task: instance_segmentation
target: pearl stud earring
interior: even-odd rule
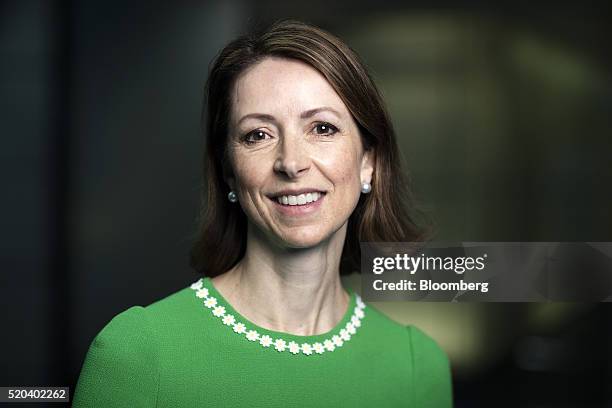
[[[366,194],[370,193],[372,188],[370,183],[364,182],[361,185],[361,192],[365,194]]]
[[[236,194],[233,190],[228,193],[228,200],[233,203],[237,202],[238,200],[237,194]]]

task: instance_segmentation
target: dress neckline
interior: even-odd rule
[[[261,335],[269,335],[273,340],[281,338],[287,341],[294,341],[300,344],[305,342],[309,343],[320,342],[330,338],[334,335],[340,335],[341,330],[345,329],[346,325],[350,323],[354,315],[355,309],[362,309],[357,306],[357,294],[350,288],[345,288],[349,294],[349,299],[348,306],[341,320],[330,330],[324,333],[313,335],[298,335],[285,332],[270,330],[257,325],[238,312],[223,296],[215,287],[210,277],[204,277],[202,280],[202,286],[208,289],[211,296],[217,299],[218,305],[225,307],[226,314],[230,314],[234,316],[236,320],[245,324],[247,330],[255,330]]]

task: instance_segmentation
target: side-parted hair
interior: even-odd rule
[[[224,273],[242,259],[246,251],[247,223],[246,216],[239,205],[230,203],[227,198],[229,187],[224,180],[225,175],[230,174],[227,146],[231,108],[231,91],[238,76],[267,57],[277,57],[298,60],[311,66],[323,75],[347,107],[358,127],[364,148],[373,150],[374,164],[372,191],[368,194],[362,194],[354,211],[349,218],[346,238],[340,264],[340,274],[347,274],[360,271],[360,242],[410,242],[425,240],[429,230],[419,227],[411,215],[415,211],[407,175],[402,172],[400,156],[393,128],[381,96],[371,77],[355,52],[338,38],[315,26],[294,20],[283,20],[275,23],[265,30],[240,37],[228,44],[217,56],[210,68],[205,90],[205,107],[202,112],[206,140],[204,158],[204,179],[207,186],[203,192],[198,237],[191,251],[191,266],[199,273],[211,277]]]

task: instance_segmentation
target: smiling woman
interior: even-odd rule
[[[370,184],[373,170],[373,150],[364,151],[358,128],[342,100],[323,76],[311,66],[298,60],[268,56],[238,76],[232,91],[233,99],[230,116],[228,156],[230,168],[225,169],[227,183],[236,194],[249,224],[247,230],[258,229],[271,238],[283,240],[283,246],[295,248],[309,248],[330,239],[333,245],[342,247],[346,234],[347,221],[359,201],[361,183]],[[311,203],[307,204],[306,193],[311,193]],[[318,200],[312,201],[312,193],[317,194]],[[279,204],[277,197],[288,202]],[[249,113],[257,111],[266,113]]]
[[[89,350],[75,393],[74,406],[279,406],[334,406],[451,407],[450,369],[446,355],[433,340],[413,326],[404,327],[363,302],[357,293],[343,287],[339,275],[359,270],[359,241],[414,241],[424,236],[410,217],[409,188],[401,170],[394,133],[379,92],[356,54],[336,37],[316,27],[295,21],[280,21],[264,31],[239,38],[225,47],[213,63],[207,84],[205,179],[207,183],[199,238],[192,250],[192,266],[203,277],[180,291],[145,307],[135,306],[115,317],[97,336]]]

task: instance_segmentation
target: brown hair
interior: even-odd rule
[[[364,147],[374,151],[374,168],[371,194],[362,194],[354,211],[349,218],[346,238],[340,264],[340,274],[346,274],[360,270],[360,242],[403,242],[424,240],[425,235],[408,212],[413,210],[408,178],[401,170],[400,157],[393,129],[380,94],[372,79],[354,51],[336,37],[315,26],[292,20],[281,20],[263,31],[240,37],[227,45],[216,58],[210,70],[205,90],[206,109],[202,113],[207,138],[204,159],[204,178],[207,184],[206,198],[202,199],[199,235],[191,251],[191,267],[206,276],[216,276],[230,269],[243,257],[246,249],[246,216],[239,205],[233,205],[226,200],[229,189],[222,177],[230,171],[226,145],[231,105],[231,90],[238,76],[248,68],[267,57],[278,57],[299,60],[313,67],[323,75],[343,101],[358,126]]]

